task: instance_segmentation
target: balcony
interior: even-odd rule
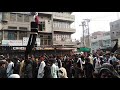
[[[3,25],[3,29],[11,29],[9,27],[15,27],[16,29],[15,30],[19,30],[20,27],[27,28],[27,31],[30,31],[30,24],[28,22],[25,22],[25,23],[23,22],[22,24],[21,22],[11,22],[9,21],[8,23]],[[13,29],[14,30],[14,29]],[[26,30],[26,29],[25,30]]]
[[[52,12],[39,12],[37,13],[44,14],[48,14],[52,15]]]
[[[75,33],[76,31],[77,30],[70,28],[53,28],[53,31],[56,32],[62,32]]]
[[[58,14],[53,14],[53,19],[62,20],[67,21],[74,22],[75,18],[75,16],[74,15],[70,15]]]

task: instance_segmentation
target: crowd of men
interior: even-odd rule
[[[47,55],[45,54],[38,57],[30,56],[29,56],[28,60],[23,60],[26,58],[22,57],[14,57],[12,58],[1,55],[0,66],[0,78],[119,78],[120,76],[120,55],[118,54],[109,53],[103,54],[96,54],[98,53],[91,54],[89,53],[86,55],[83,53],[80,54],[68,55],[61,56],[57,55]]]

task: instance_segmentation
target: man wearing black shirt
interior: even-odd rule
[[[85,59],[86,63],[85,61],[84,72],[84,74],[86,78],[93,78],[94,67],[93,66],[90,62],[90,59],[88,58]]]

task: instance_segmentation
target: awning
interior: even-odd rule
[[[72,50],[76,48],[74,48],[55,48],[58,50]]]

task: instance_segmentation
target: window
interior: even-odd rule
[[[10,21],[16,21],[16,14],[12,13],[10,13]]]
[[[115,25],[112,25],[112,29],[113,27]]]
[[[19,22],[23,22],[23,15],[21,14],[17,14],[17,21]]]
[[[51,45],[51,40],[48,40],[48,45]]]
[[[20,30],[27,30],[27,27],[19,27]]]
[[[43,45],[43,39],[41,39],[41,43],[39,44]]]
[[[17,27],[9,26],[8,25],[8,29],[17,29]]]
[[[47,40],[45,38],[44,43],[44,45],[47,45]]]
[[[70,28],[70,23],[68,23],[68,28]]]
[[[65,23],[63,23],[63,28],[65,28]]]
[[[53,23],[53,27],[55,27],[55,23]]]
[[[19,32],[19,39],[22,40],[24,38],[22,37],[27,37],[27,32]]]
[[[50,36],[48,36],[48,39],[52,39],[52,37]]]
[[[3,34],[4,33],[0,32],[0,42],[3,38]]]
[[[59,27],[59,23],[57,21],[56,26]]]
[[[40,38],[43,38],[43,35],[40,35]]]
[[[8,40],[8,31],[4,31],[4,39],[7,40]]]
[[[38,30],[42,31],[45,31],[45,22],[40,22],[39,27],[41,28]]]
[[[116,23],[115,28],[118,28],[119,26],[119,24],[117,24]]]
[[[29,19],[29,15],[24,15],[24,22],[29,22],[30,20]]]
[[[17,38],[17,32],[15,31],[9,31],[8,34],[8,40],[16,40]]]
[[[41,41],[41,45],[51,45],[52,36],[50,35],[40,35]]]
[[[46,35],[44,35],[43,38],[46,39],[49,37]]]
[[[120,34],[119,30],[117,33],[116,31],[116,36],[119,36]]]

